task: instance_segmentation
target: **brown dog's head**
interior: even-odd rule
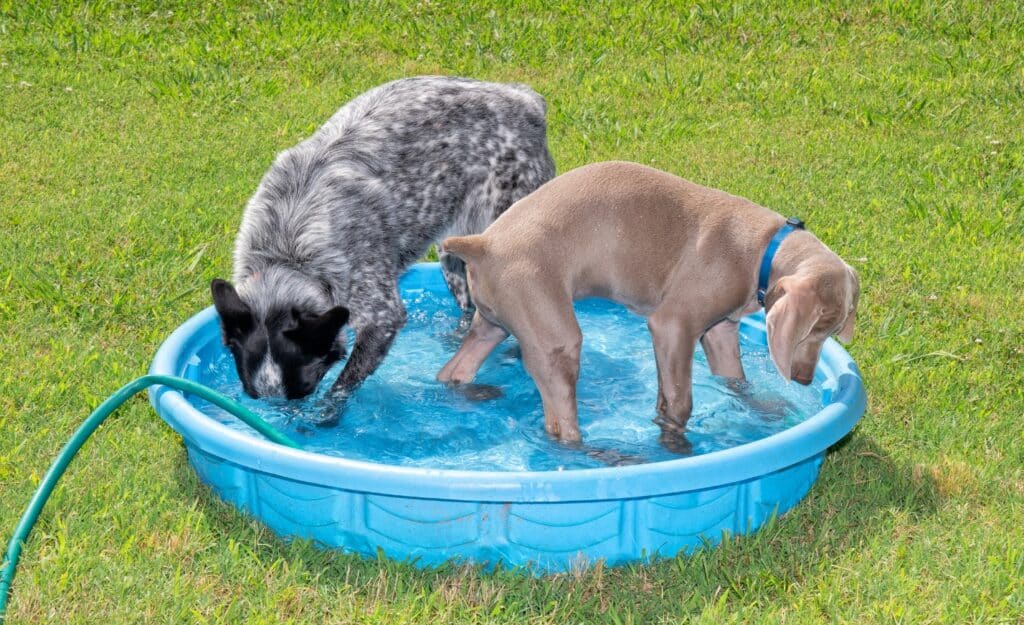
[[[765,298],[766,320],[770,355],[783,378],[806,385],[812,382],[821,347],[829,336],[835,334],[840,341],[847,343],[853,339],[855,316],[859,295],[859,279],[855,271],[841,262],[835,269],[786,276],[778,280],[767,293]]]

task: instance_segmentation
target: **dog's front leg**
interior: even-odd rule
[[[321,427],[332,427],[339,422],[344,405],[350,395],[368,376],[374,372],[387,353],[403,323],[399,322],[382,325],[366,326],[356,331],[355,344],[342,372],[325,396],[312,420]]]
[[[340,375],[329,392],[333,399],[344,399],[375,371],[386,355],[398,333],[406,323],[406,312],[398,291],[397,280],[381,269],[379,281],[365,282],[349,299],[349,307],[352,312],[351,324],[357,330],[353,348]]]
[[[712,374],[719,376],[741,380],[745,379],[740,356],[738,327],[739,323],[726,319],[708,329],[703,335],[700,340]]]
[[[362,383],[368,376],[374,372],[386,355],[398,332],[404,324],[404,314],[401,319],[362,328],[357,331],[354,346],[342,372],[331,389],[331,396],[346,396]]]

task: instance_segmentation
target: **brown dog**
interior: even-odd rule
[[[437,375],[439,381],[455,383],[470,382],[489,353],[511,332],[519,341],[525,366],[542,396],[546,432],[564,442],[579,441],[576,394],[582,336],[573,312],[573,300],[589,296],[610,298],[647,317],[654,345],[659,379],[658,420],[664,430],[682,432],[691,412],[691,369],[696,343],[700,339],[713,374],[743,379],[738,340],[739,317],[758,310],[759,266],[770,242],[786,222],[780,215],[745,199],[698,185],[661,171],[629,162],[606,162],[585,166],[555,178],[512,206],[482,234],[447,238],[441,248],[467,262],[469,288],[477,310],[461,348]],[[814,236],[800,229],[785,237],[771,260],[765,299],[770,355],[784,379],[810,384],[823,342],[833,333],[846,343],[852,336],[860,283],[855,272]]]

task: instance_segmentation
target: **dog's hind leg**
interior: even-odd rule
[[[496,346],[508,336],[508,332],[502,328],[487,321],[480,313],[476,312],[469,330],[457,352],[452,358],[440,371],[437,375],[437,380],[442,382],[458,384],[470,382],[475,376],[476,372]]]
[[[523,315],[516,318],[525,322],[515,331],[521,347],[524,366],[533,379],[541,395],[544,412],[545,428],[548,434],[564,443],[575,443],[581,440],[578,423],[577,402],[577,384],[579,375],[582,334],[574,314],[570,295],[565,293],[555,297],[537,297],[529,316]]]
[[[524,365],[534,381],[541,395],[544,411],[545,430],[553,437],[564,443],[580,442],[581,438],[578,423],[576,389],[579,373],[580,353],[582,338],[577,327],[577,336],[560,336],[561,344],[538,344],[521,342]]]
[[[676,313],[676,307],[666,302],[655,311],[648,319],[648,326],[652,336],[658,374],[659,388],[656,423],[664,430],[683,432],[690,417],[692,409],[692,368],[694,354],[700,331],[690,327],[686,318]]]
[[[745,378],[740,357],[739,344],[738,322],[725,319],[708,329],[702,336],[700,341],[706,356],[711,371],[714,375],[741,380]]]

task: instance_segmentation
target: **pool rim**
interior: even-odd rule
[[[242,467],[309,484],[347,490],[413,498],[458,501],[530,503],[634,499],[712,488],[753,479],[789,467],[824,452],[851,431],[865,411],[866,397],[860,373],[851,356],[832,338],[823,346],[817,375],[824,375],[823,408],[802,423],[754,442],[697,456],[637,465],[556,471],[479,471],[425,468],[383,464],[291,449],[231,428],[200,412],[180,392],[161,385],[150,388],[150,402],[189,446]],[[197,348],[210,340],[211,332],[221,333],[213,306],[191,316],[160,345],[149,371],[154,374],[181,375]],[[413,266],[402,278],[403,285],[418,284],[420,288],[440,289],[445,287],[437,263],[421,263]],[[741,320],[748,330],[764,333],[763,311]]]

